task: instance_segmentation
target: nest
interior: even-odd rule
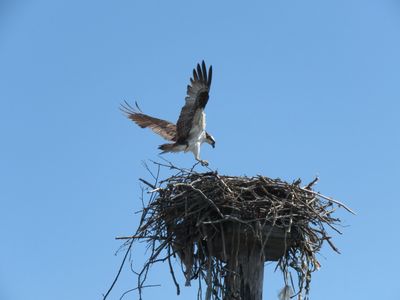
[[[162,261],[168,261],[172,278],[179,294],[180,290],[170,258],[179,257],[187,286],[194,280],[199,280],[199,298],[214,299],[232,299],[233,286],[230,280],[233,271],[231,266],[240,253],[249,253],[249,249],[255,249],[262,261],[277,261],[277,267],[282,271],[286,287],[291,285],[299,300],[308,297],[312,273],[320,267],[316,256],[325,241],[334,251],[339,252],[332,242],[328,231],[340,232],[337,227],[341,221],[332,215],[339,206],[353,212],[343,204],[312,190],[312,186],[317,182],[317,178],[307,186],[302,186],[300,180],[290,183],[262,176],[249,177],[241,176],[223,176],[214,171],[201,173],[168,165],[166,167],[176,170],[174,175],[161,181],[155,175],[156,183],[151,184],[141,178],[151,196],[149,202],[144,208],[140,224],[135,236],[129,237],[131,241],[141,239],[146,241],[151,251],[143,270],[139,274],[138,285],[139,293],[144,286],[148,270],[152,264]],[[203,281],[206,285],[206,292],[201,291]],[[158,164],[159,169],[164,165]]]

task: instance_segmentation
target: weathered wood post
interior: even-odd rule
[[[226,274],[224,283],[226,288],[223,300],[262,300],[264,272],[264,263],[267,261],[276,261],[285,254],[285,250],[290,246],[293,240],[293,234],[284,231],[283,229],[263,224],[259,221],[244,224],[231,222],[225,222],[219,235],[214,238],[206,241],[212,245],[213,252],[216,258],[222,261],[226,262]]]
[[[263,255],[260,255],[261,251],[260,247],[251,247],[251,249],[243,249],[237,253],[237,257],[228,260],[227,265],[228,274],[225,280],[226,290],[226,295],[223,300],[262,300],[263,289],[264,259]]]

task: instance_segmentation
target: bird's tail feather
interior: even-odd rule
[[[161,154],[169,152],[176,152],[183,151],[184,149],[184,145],[182,145],[174,143],[165,143],[167,144],[163,144],[158,147],[161,151],[162,150]]]

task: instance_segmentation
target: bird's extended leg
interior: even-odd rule
[[[202,165],[203,166],[208,166],[208,161],[204,160],[203,161],[200,157],[200,151],[201,143],[197,142],[194,148],[193,154],[194,154],[196,160],[200,162]]]

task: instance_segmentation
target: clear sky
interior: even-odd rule
[[[191,69],[203,59],[214,68],[213,86],[207,108],[207,128],[217,140],[216,149],[203,145],[202,157],[222,174],[279,177],[289,181],[301,177],[305,183],[320,175],[317,190],[345,202],[357,212],[357,216],[339,212],[346,226],[342,236],[333,235],[342,255],[335,254],[328,248],[324,248],[320,257],[322,269],[314,274],[310,299],[398,299],[398,238],[400,151],[400,3],[396,0],[206,1],[0,0],[0,300],[101,299],[115,275],[123,255],[113,256],[120,245],[113,237],[132,234],[140,216],[134,214],[140,207],[138,177],[150,178],[142,164],[142,160],[157,159],[157,146],[164,141],[149,131],[141,129],[122,116],[118,108],[122,101],[139,102],[144,112],[175,121],[182,106]],[[145,299],[193,299],[196,288],[182,288],[182,296],[177,297],[166,265],[159,265],[152,271],[148,284],[163,284],[145,291]],[[275,299],[282,283],[272,264],[266,268],[264,288],[265,299]],[[126,269],[110,299],[119,299],[123,291],[135,287],[136,278]],[[191,153],[165,156],[179,166],[188,167],[194,162]],[[138,269],[143,262],[143,248],[134,250],[134,264]],[[123,299],[137,299],[137,294],[133,292]]]

